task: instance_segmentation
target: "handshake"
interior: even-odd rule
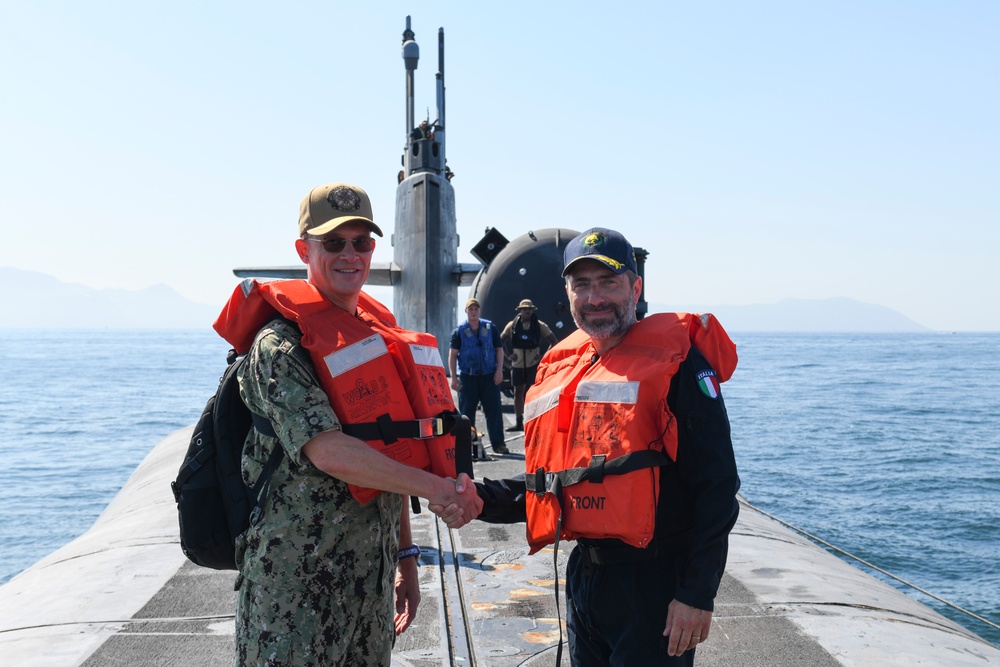
[[[448,478],[443,480],[441,497],[429,498],[428,508],[440,518],[450,528],[460,528],[479,516],[483,508],[483,501],[478,494],[477,487],[469,476],[464,472],[458,474],[457,479]]]

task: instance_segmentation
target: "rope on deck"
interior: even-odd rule
[[[1000,630],[1000,625],[959,606],[889,572],[826,541],[753,505],[741,497],[740,503],[792,530],[840,554],[856,561],[929,597],[947,606],[971,617],[993,628]]]

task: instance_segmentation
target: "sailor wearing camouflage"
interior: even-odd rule
[[[244,322],[228,340],[240,351],[250,348],[239,378],[241,394],[249,410],[270,420],[277,437],[251,432],[243,452],[244,481],[254,482],[273,448],[281,446],[286,455],[272,477],[261,518],[250,527],[236,550],[240,574],[236,613],[236,665],[388,667],[395,638],[413,622],[420,596],[416,557],[420,553],[411,540],[407,496],[420,496],[473,518],[482,508],[465,473],[454,479],[406,465],[374,449],[368,442],[343,432],[355,415],[338,415],[317,371],[314,336],[308,337],[310,317],[295,318],[296,314],[322,314],[340,308],[339,317],[363,322],[364,311],[386,311],[383,305],[367,301],[365,310],[359,304],[376,242],[370,234],[383,235],[372,219],[371,201],[362,189],[341,182],[314,188],[301,204],[296,251],[308,270],[308,283],[320,297],[310,300],[292,285],[280,290],[291,306],[280,313],[296,320],[298,327],[279,317],[262,326],[252,311],[246,326],[240,309],[227,307],[215,325],[221,334],[227,323]],[[379,492],[359,498],[351,486]],[[358,349],[359,361],[371,360],[372,351]],[[381,334],[373,327],[370,338],[381,341]],[[229,305],[240,303],[239,287]]]

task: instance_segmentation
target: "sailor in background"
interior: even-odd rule
[[[503,377],[503,350],[500,333],[491,321],[480,317],[480,303],[476,298],[469,298],[465,305],[467,320],[452,331],[448,362],[452,388],[458,392],[459,411],[470,419],[474,425],[477,408],[481,402],[486,420],[487,430],[493,451],[500,454],[508,454],[505,444],[501,408],[500,387]]]
[[[523,409],[527,388],[534,384],[538,364],[542,356],[541,342],[543,338],[551,346],[559,342],[547,324],[535,316],[536,307],[531,300],[526,298],[517,305],[518,315],[506,325],[501,335],[501,339],[505,346],[510,345],[511,351],[510,363],[512,372],[511,383],[514,389],[514,407],[516,424],[506,430],[510,432],[523,431]]]
[[[429,123],[428,120],[422,120],[417,127],[412,130],[409,137],[414,141],[429,140],[433,140],[434,136],[434,126]]]

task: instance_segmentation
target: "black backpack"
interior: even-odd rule
[[[235,548],[236,540],[251,524],[251,515],[260,516],[270,478],[285,453],[281,446],[275,447],[254,487],[247,487],[241,477],[241,460],[244,443],[251,427],[266,435],[274,435],[273,427],[267,420],[251,413],[240,397],[237,372],[246,359],[230,349],[227,359],[228,364],[215,395],[211,397],[194,429],[185,458],[171,487],[178,507],[181,547],[186,556],[197,565],[220,570],[236,570]]]

